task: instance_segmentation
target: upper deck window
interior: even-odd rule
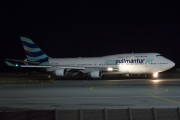
[[[163,56],[161,55],[155,55],[158,56]]]
[[[132,56],[119,56],[121,57],[116,57],[119,58],[130,58]]]
[[[146,56],[134,56],[137,57],[148,57]]]

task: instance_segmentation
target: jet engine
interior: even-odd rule
[[[56,76],[66,76],[67,74],[67,70],[65,69],[59,69],[54,72]]]
[[[100,71],[92,71],[90,74],[91,77],[94,78],[101,78],[102,76],[102,72]]]

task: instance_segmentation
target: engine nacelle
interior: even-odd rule
[[[90,76],[93,78],[101,78],[102,76],[102,72],[100,71],[94,71],[90,73]]]
[[[56,76],[66,76],[67,74],[67,70],[65,69],[59,69],[54,72]]]

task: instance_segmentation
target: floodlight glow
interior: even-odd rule
[[[112,71],[114,69],[112,68],[107,68],[108,71]]]
[[[153,83],[159,83],[161,81],[159,80],[152,80]]]
[[[157,78],[158,76],[158,72],[155,72],[153,75],[153,77]]]

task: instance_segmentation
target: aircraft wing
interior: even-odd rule
[[[64,67],[60,67],[58,68],[67,69],[75,69],[82,70],[86,68],[84,67],[72,66],[62,66]]]
[[[51,68],[52,66],[43,65],[45,66],[41,65],[21,65],[21,67],[25,67],[36,68]]]
[[[98,71],[96,70],[101,71],[105,71],[103,72],[108,71],[108,68],[106,67],[100,67],[96,68],[92,67],[93,68],[89,67],[81,70],[79,70],[83,73],[88,73],[94,71]],[[118,71],[120,70],[117,68],[112,68],[113,70],[109,72]]]
[[[17,65],[13,64],[10,62],[9,61],[21,62],[25,64],[26,65],[20,65],[21,67],[36,68],[43,68],[47,69],[52,68],[65,69],[80,70],[82,71],[80,72],[86,73],[96,70],[100,70],[107,71],[107,70],[106,66],[105,68],[101,67],[103,68],[89,68],[78,66],[58,66],[44,65],[28,65],[28,63],[38,64],[38,62],[32,62],[20,60],[10,59],[6,59],[5,63],[9,66],[15,66]],[[117,70],[117,68],[113,68],[113,70]]]
[[[85,69],[85,67],[71,66],[54,66],[40,65],[21,65],[21,67],[25,67],[38,68],[50,68],[57,67],[61,69],[74,69],[81,70]]]

